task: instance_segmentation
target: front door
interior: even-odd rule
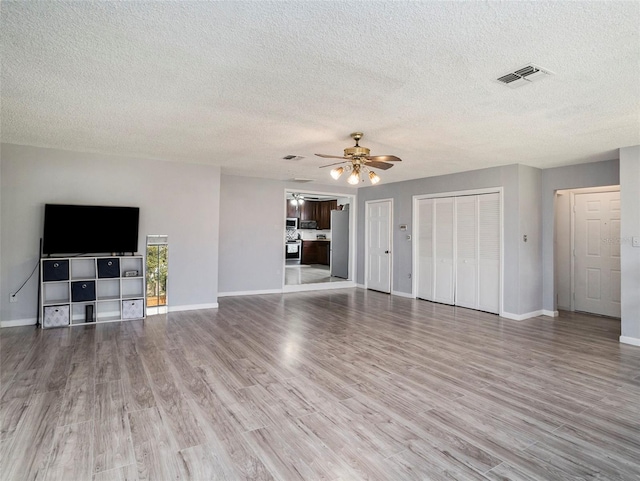
[[[620,192],[604,192],[599,193],[575,194],[574,254],[575,310],[614,317],[620,317],[621,278],[620,273]]]
[[[382,200],[380,201],[370,201],[366,203],[366,264],[365,268],[366,276],[366,288],[388,293],[391,293],[391,226],[392,200]]]

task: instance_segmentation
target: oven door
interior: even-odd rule
[[[290,241],[285,243],[285,259],[288,261],[300,261],[301,257],[301,241]]]

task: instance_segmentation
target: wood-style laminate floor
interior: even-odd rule
[[[571,313],[516,322],[485,313],[355,289],[222,298],[219,309],[168,314],[139,321],[43,331],[28,327],[1,330],[1,480],[286,480],[515,480],[640,479],[640,348],[618,344],[619,321]]]
[[[332,282],[343,282],[347,279],[336,277],[331,275],[329,266],[313,264],[314,265],[289,265],[285,266],[285,285],[289,286],[294,285],[299,285]]]

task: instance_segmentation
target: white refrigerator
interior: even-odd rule
[[[331,210],[331,248],[330,271],[331,276],[349,279],[349,210]]]

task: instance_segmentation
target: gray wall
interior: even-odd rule
[[[604,161],[542,170],[542,278],[543,309],[554,312],[557,308],[555,294],[554,263],[554,213],[555,191],[562,189],[570,189],[614,185],[618,185],[620,181],[618,160]]]
[[[505,166],[363,188],[358,190],[358,241],[357,282],[364,285],[364,253],[365,201],[389,198],[394,198],[393,227],[393,270],[392,289],[397,292],[411,294],[412,252],[411,242],[406,240],[406,233],[399,230],[399,224],[408,224],[408,232],[412,232],[412,199],[414,195],[419,195],[498,187],[503,187],[504,201],[504,311],[513,314],[523,314],[540,309],[541,249],[536,238],[540,236],[540,217],[539,198],[541,175],[538,169],[516,165]],[[530,239],[526,246],[522,246],[522,229],[526,229]],[[521,278],[520,268],[527,277]]]
[[[0,318],[3,322],[37,318],[37,274],[20,292],[17,303],[9,303],[9,294],[17,289],[30,273],[38,258],[39,240],[42,234],[44,203],[140,206],[139,253],[145,253],[146,234],[165,234],[169,236],[169,308],[174,309],[211,306],[217,302],[218,282],[218,229],[220,177],[219,168],[210,166],[159,161],[5,144],[1,147],[1,220],[1,269]]]
[[[555,245],[554,253],[556,257],[555,262],[555,277],[554,275],[557,297],[557,309],[571,310],[571,297],[572,293],[571,284],[571,200],[570,191],[563,191],[557,194],[555,205],[554,241]]]
[[[542,216],[540,196],[541,189],[542,173],[540,169],[519,165],[519,190],[518,194],[519,212],[519,234],[516,242],[518,246],[519,285],[518,311],[514,311],[519,314],[530,313],[541,309],[542,289]],[[526,234],[527,242],[523,241]],[[507,229],[505,225],[505,234]]]
[[[221,179],[220,204],[220,246],[219,269],[219,293],[224,294],[282,290],[283,284],[285,225],[285,188],[303,193],[307,192],[345,194],[355,194],[356,190],[344,182],[338,182],[334,185],[324,185],[309,183],[302,184],[257,178],[223,175]]]
[[[621,205],[621,289],[622,337],[628,338],[640,344],[640,247],[632,247],[632,237],[636,236],[640,237],[640,146],[620,148],[620,183]]]

